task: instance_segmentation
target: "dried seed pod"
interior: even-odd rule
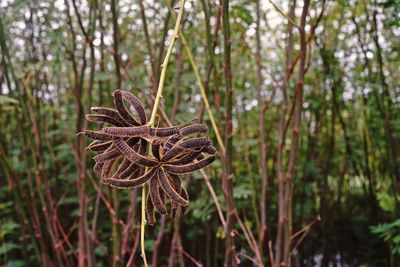
[[[84,133],[85,136],[91,139],[95,140],[108,141],[112,140],[112,136],[101,131],[97,131],[85,130]]]
[[[125,126],[123,125],[125,124],[121,123],[113,118],[106,115],[92,114],[87,114],[86,117],[87,120],[92,122],[96,122],[103,123],[103,122],[112,124],[113,125],[120,127]]]
[[[92,107],[91,110],[93,112],[104,115],[110,117],[121,124],[121,126],[129,126],[129,124],[122,118],[117,110],[111,108],[101,107]]]
[[[175,190],[176,191],[179,193],[180,193],[182,187],[181,182],[182,184],[181,179],[178,175],[168,173],[167,177],[172,186]]]
[[[178,145],[184,148],[199,148],[211,145],[211,140],[207,137],[201,137],[199,138],[195,138],[184,141],[180,144]]]
[[[148,126],[136,126],[138,127],[132,126],[134,127],[106,127],[101,130],[107,134],[120,137],[139,137],[148,134],[150,129]]]
[[[187,190],[183,187],[182,186],[181,195],[185,200],[189,202],[189,196]],[[182,214],[186,212],[186,210],[187,206],[183,206],[181,207],[182,213]]]
[[[119,151],[115,148],[112,149],[108,151],[103,152],[103,153],[98,155],[93,158],[97,163],[102,162],[108,161],[116,158],[121,155],[120,154]]]
[[[184,206],[188,205],[188,201],[181,197],[180,193],[176,192],[168,180],[166,175],[169,175],[164,172],[163,168],[159,168],[158,174],[158,178],[161,186],[165,193],[173,200],[179,204],[179,205]]]
[[[156,221],[155,215],[154,212],[154,206],[152,201],[151,198],[150,194],[148,194],[146,200],[146,211],[148,222],[150,225],[154,225]]]
[[[198,155],[199,156],[195,159],[199,161],[205,158],[206,157],[202,154]]]
[[[154,207],[162,214],[167,214],[166,201],[166,196],[171,197],[171,212],[174,217],[179,205],[183,212],[188,204],[189,198],[178,174],[191,172],[203,168],[215,160],[215,155],[196,162],[194,160],[202,157],[202,153],[215,154],[216,150],[208,137],[187,138],[192,135],[206,133],[209,127],[194,120],[177,126],[162,128],[151,128],[146,125],[147,121],[146,113],[140,100],[127,91],[115,90],[114,97],[115,109],[99,107],[94,107],[90,110],[98,114],[90,114],[85,117],[90,121],[110,123],[116,127],[106,127],[99,131],[85,131],[84,134],[95,141],[88,145],[89,150],[102,152],[94,158],[96,162],[94,170],[99,173],[103,183],[119,188],[133,188],[144,184],[150,180],[150,188],[147,198],[146,212],[149,223],[154,224],[156,220],[154,212]],[[148,142],[152,142],[152,157],[147,155]],[[119,166],[114,174],[110,177],[110,172],[118,162]],[[132,106],[133,110],[127,108],[126,103]],[[145,167],[150,169],[143,174]],[[129,111],[135,110],[133,114]]]
[[[130,138],[125,142],[131,147],[134,147],[134,150],[136,146],[140,144],[137,143],[142,139],[138,137],[132,137]],[[127,139],[122,139],[125,140]]]
[[[175,158],[182,155],[182,153],[186,151],[186,149],[180,146],[176,146],[164,154],[163,158],[162,159],[163,162],[167,162],[174,158]]]
[[[133,162],[137,163],[139,165],[146,167],[155,167],[159,165],[158,161],[155,160],[149,157],[144,156],[139,154],[129,147],[129,146],[124,140],[120,138],[114,137],[113,142],[113,143],[120,152],[123,155]]]
[[[140,167],[135,163],[130,163],[130,164],[124,171],[123,170],[119,176],[120,179],[124,179],[131,176],[132,178],[132,176],[135,172],[139,170]]]
[[[142,155],[146,155],[147,149],[147,141],[145,139],[141,139],[140,146],[138,152],[138,153]]]
[[[155,139],[152,143],[151,145],[152,151],[153,156],[158,160],[161,160],[160,151],[161,142],[157,139]]]
[[[168,127],[164,128],[151,128],[149,133],[151,136],[164,137],[173,136],[171,135],[179,134],[179,128],[177,127]]]
[[[112,166],[114,162],[114,160],[108,160],[110,161],[106,161],[103,166],[101,172],[101,180],[107,179],[107,177],[108,177],[111,170]]]
[[[207,137],[200,137],[202,138],[197,138],[191,139],[184,141],[181,143],[176,145],[171,149],[167,152],[165,154],[163,158],[163,162],[167,162],[176,157],[181,156],[181,153],[187,151],[187,154],[188,153],[192,150],[186,151],[189,149],[195,148],[199,148],[210,145],[211,144],[211,140]]]
[[[138,178],[134,179],[118,179],[110,178],[102,179],[102,182],[116,188],[127,189],[137,187],[142,185],[148,181],[150,179],[156,174],[157,170],[158,169],[154,168]]]
[[[147,119],[146,114],[144,110],[143,106],[139,99],[129,92],[125,91],[121,91],[122,97],[129,102],[129,103],[135,110],[138,115],[141,126],[147,123]]]
[[[100,173],[101,175],[101,171],[103,167],[104,163],[105,162],[99,162],[95,163],[95,164],[93,169],[95,173],[99,175]]]
[[[179,206],[181,206],[178,203],[171,199],[171,210],[170,215],[171,213],[171,218],[176,218],[177,211]]]
[[[122,94],[120,90],[116,90],[114,93],[114,102],[115,106],[118,111],[120,115],[124,120],[124,121],[130,125],[140,126],[138,125],[140,125],[132,116],[128,111],[123,103]]]
[[[122,162],[119,166],[117,170],[113,175],[112,178],[118,179],[122,179],[122,177],[120,177],[121,173],[127,169],[131,164],[131,160],[130,162],[127,158],[124,158],[122,161]]]
[[[95,172],[96,173],[100,176],[101,176],[102,171],[105,161],[101,161],[103,162],[96,162],[94,167],[93,169]],[[112,143],[107,149],[103,151],[103,153],[111,151],[113,148]]]
[[[212,155],[214,155],[216,152],[216,148],[214,146],[210,145],[202,148],[202,152]]]
[[[190,173],[203,168],[210,164],[215,160],[215,156],[211,156],[196,162],[184,165],[177,165],[167,164],[163,165],[163,167],[166,171],[171,173],[178,174]]]
[[[170,163],[170,164],[177,165],[182,165],[187,164],[195,160],[202,152],[202,150],[200,149],[195,150],[191,151],[182,157],[171,162]]]
[[[88,149],[92,151],[103,151],[107,149],[113,143],[110,141],[104,142],[97,140],[96,140],[90,144],[86,149]]]
[[[180,194],[183,198],[189,202],[188,194],[186,189],[181,185],[181,180],[179,176],[174,174],[169,173],[168,176],[171,183],[178,193],[179,191],[180,193]],[[175,201],[171,201],[171,215],[174,219],[176,215],[176,211],[178,207],[178,205]],[[182,213],[184,213],[186,211],[186,207],[188,206],[181,206]]]
[[[138,166],[138,168],[132,173],[128,179],[133,180],[137,179],[139,177],[144,174],[144,168],[139,166]]]
[[[180,135],[176,134],[176,135],[171,136],[164,145],[163,148],[163,150],[164,152],[171,149],[181,138]]]
[[[162,204],[165,207],[166,211],[166,215],[168,212],[166,206],[166,195],[162,189],[161,190],[160,185],[158,181],[158,190]]]
[[[214,146],[210,145],[210,146],[203,147],[201,152],[204,153],[208,154],[213,155],[216,153],[216,148]],[[199,160],[201,160],[205,158],[206,157],[202,154],[199,154],[196,159]]]
[[[185,200],[189,201],[189,196],[187,190],[186,191],[185,187],[181,187],[181,195]]]
[[[193,124],[195,125],[190,125],[183,128],[180,131],[181,136],[187,136],[193,134],[202,133],[206,133],[208,132],[208,128],[207,125],[203,124]]]
[[[93,107],[92,106],[91,111],[101,114],[106,115],[121,123],[124,126],[128,126],[128,125],[119,114],[117,110],[111,108],[99,107]]]
[[[149,190],[153,204],[156,208],[160,214],[166,214],[166,208],[162,201],[161,197],[160,197],[158,185],[158,180],[156,176],[154,176],[150,181],[150,186]]]

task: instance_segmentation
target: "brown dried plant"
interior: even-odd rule
[[[163,128],[154,128],[149,126],[147,117],[143,106],[138,98],[126,91],[116,90],[113,95],[116,109],[101,107],[94,107],[90,109],[97,114],[89,114],[85,117],[90,121],[111,124],[111,127],[104,127],[98,131],[84,130],[85,137],[95,140],[86,148],[99,154],[94,157],[95,162],[94,171],[100,176],[103,183],[116,188],[127,189],[142,186],[149,181],[149,192],[147,196],[146,213],[150,224],[155,224],[154,208],[161,214],[167,214],[166,201],[166,195],[171,199],[170,215],[175,216],[178,206],[184,212],[189,202],[189,197],[187,191],[182,185],[179,175],[191,173],[207,166],[215,160],[215,149],[209,137],[202,137],[197,135],[208,133],[208,127],[195,121],[176,126]],[[135,116],[125,107],[124,100],[132,107],[136,114]],[[210,154],[207,158],[202,154]],[[148,154],[148,147],[152,147]]]

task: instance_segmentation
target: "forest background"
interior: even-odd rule
[[[191,199],[185,214],[176,218],[161,216],[155,226],[141,226],[141,189],[119,190],[103,185],[93,170],[93,154],[85,149],[89,141],[75,133],[97,126],[84,120],[91,106],[113,107],[112,94],[118,88],[132,92],[151,110],[157,91],[162,63],[172,38],[180,2],[129,0],[0,0],[0,262],[5,266],[143,266],[141,252],[144,247],[149,265],[156,266],[400,266],[400,242],[400,0],[279,1],[214,0],[186,1],[178,35],[166,73],[165,86],[159,111],[160,125],[177,124],[197,118],[207,124],[217,152],[217,160],[206,169],[185,177],[183,181]],[[143,246],[139,243],[141,227],[145,235]]]

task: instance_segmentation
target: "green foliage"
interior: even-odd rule
[[[236,186],[234,189],[234,195],[236,199],[247,199],[253,194],[253,190],[251,189],[249,185],[245,185],[244,183],[244,185]]]
[[[13,238],[18,235],[18,231],[20,226],[10,215],[12,211],[13,206],[11,205],[14,203],[6,201],[0,204],[0,257],[4,257],[9,254],[15,251],[22,249],[21,243]],[[11,261],[8,266],[21,266],[19,261]]]
[[[400,219],[398,219],[391,223],[380,224],[375,226],[371,226],[370,228],[372,233],[376,234],[380,237],[384,239],[385,241],[389,241],[392,245],[392,253],[395,254],[400,254]]]
[[[14,232],[19,226],[20,225],[14,222],[15,221],[8,220],[7,221],[3,221],[1,224],[0,231],[0,237],[1,239],[5,238],[6,235]]]
[[[234,5],[232,9],[232,17],[237,18],[239,18],[245,22],[249,25],[254,21],[254,19],[251,13],[245,6],[239,5]]]
[[[16,110],[17,107],[18,109],[18,104],[19,104],[18,100],[15,99],[11,97],[3,95],[0,95],[0,115],[10,113]]]
[[[14,98],[2,95],[0,95],[0,105],[6,105],[4,106],[9,105],[18,104],[18,100],[14,99]]]
[[[206,202],[205,199],[199,198],[200,199],[196,199],[196,201],[192,202],[190,206],[191,215],[193,216],[195,220],[200,220],[198,221],[206,222],[210,220],[213,216],[214,212],[213,202],[208,199]]]
[[[11,252],[11,251],[15,249],[19,249],[23,248],[21,246],[16,244],[12,242],[5,242],[7,243],[3,243],[0,247],[0,256]]]
[[[379,203],[379,206],[386,212],[394,212],[396,209],[396,198],[390,195],[386,192],[379,192],[377,195],[377,199]]]

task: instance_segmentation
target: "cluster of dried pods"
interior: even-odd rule
[[[94,140],[87,148],[98,153],[94,158],[95,162],[94,171],[100,176],[103,183],[113,187],[127,189],[142,186],[149,180],[149,192],[147,196],[147,202],[146,211],[149,224],[155,224],[154,208],[161,214],[167,214],[166,196],[170,196],[171,202],[170,215],[175,216],[178,206],[184,212],[188,204],[189,199],[187,191],[182,185],[179,175],[190,173],[205,167],[214,161],[216,150],[207,136],[199,136],[208,132],[207,126],[194,120],[188,123],[177,126],[164,128],[154,128],[149,126],[145,110],[140,100],[129,92],[118,90],[113,93],[115,109],[102,107],[92,107],[91,111],[95,113],[86,116],[87,120],[94,122],[111,124],[113,127],[105,127],[98,131],[84,130],[85,136]],[[135,110],[133,114],[125,107],[124,100]],[[205,153],[211,155],[206,157]],[[147,151],[151,146],[151,151]]]

